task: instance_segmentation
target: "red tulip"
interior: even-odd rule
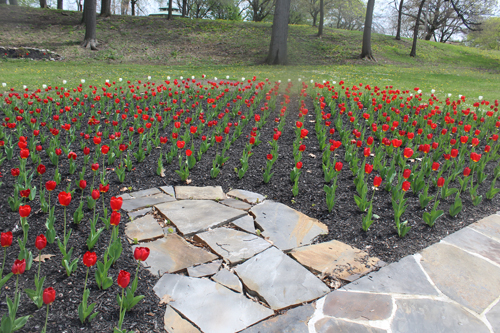
[[[21,190],[20,192],[20,196],[24,198],[28,198],[30,194],[31,190],[29,189],[25,189],[27,190]]]
[[[105,193],[107,193],[109,189],[109,184],[105,186],[104,186],[101,184],[99,184],[99,188],[100,192]]]
[[[177,141],[177,147],[180,149],[184,148],[185,144],[185,142],[183,141]]]
[[[80,180],[78,186],[79,184],[79,188],[83,190],[86,188],[87,184],[88,183],[84,180]]]
[[[268,160],[272,160],[273,159],[273,155],[271,154],[267,154],[267,156],[266,156]]]
[[[468,167],[465,167],[463,173],[464,177],[466,177],[470,175],[471,171],[472,170]]]
[[[84,155],[89,155],[90,153],[90,148],[86,147],[85,147],[83,151],[84,153]]]
[[[303,123],[299,121],[296,122],[296,127],[299,128],[301,128],[303,125]]]
[[[51,287],[47,287],[43,292],[43,300],[44,304],[48,305],[52,304],[55,300],[56,294],[55,290]]]
[[[38,236],[37,236],[35,241],[35,245],[37,249],[41,251],[42,250],[46,247],[47,241],[46,237],[42,234]]]
[[[459,150],[457,149],[452,149],[450,154],[452,158],[456,158],[458,156]]]
[[[306,149],[306,145],[303,144],[299,146],[299,150],[300,152],[304,152]]]
[[[305,138],[308,134],[309,133],[307,129],[302,129],[300,132],[300,136],[301,138]]]
[[[367,147],[366,149],[365,147],[363,153],[364,157],[369,157],[371,153],[371,152],[370,148]]]
[[[11,171],[12,176],[16,177],[20,175],[20,169],[18,168],[12,168]]]
[[[122,288],[124,289],[129,285],[130,279],[130,273],[127,272],[123,270],[122,269],[119,273],[117,280],[117,284]]]
[[[93,140],[94,144],[98,145],[99,144],[101,143],[101,137],[95,136],[94,136]]]
[[[437,171],[439,169],[440,165],[438,162],[434,162],[432,165],[432,169],[433,171]]]
[[[97,163],[95,163],[91,165],[92,172],[93,171],[98,171],[99,169],[99,164]]]
[[[59,202],[62,206],[67,206],[70,204],[72,197],[71,199],[71,194],[69,191],[68,193],[63,191],[61,192],[60,192],[58,196]]]
[[[38,165],[37,170],[38,174],[42,175],[46,172],[46,168],[43,164],[39,164],[41,165]]]
[[[13,239],[13,235],[11,231],[7,231],[9,232],[2,232],[0,236],[0,243],[2,247],[10,247],[12,244]]]
[[[405,192],[409,190],[411,185],[412,184],[408,181],[404,181],[402,185],[402,190]]]
[[[222,141],[223,137],[221,136],[217,136],[216,134],[215,139],[215,140],[218,144],[219,143]]]
[[[68,155],[68,159],[75,160],[76,160],[77,156],[78,155],[74,152],[70,152]]]
[[[120,222],[121,218],[121,214],[118,212],[114,211],[111,213],[110,220],[110,224],[114,226],[117,226]]]
[[[303,164],[300,160],[298,163],[297,161],[296,168],[300,170],[303,166]]]
[[[486,145],[484,149],[485,153],[486,153],[490,152],[491,148],[491,146],[490,145]]]
[[[377,188],[381,185],[382,181],[382,178],[379,176],[375,176],[373,183],[373,186]]]
[[[101,148],[101,153],[105,155],[109,152],[110,149],[109,146],[105,145],[104,144]]]
[[[26,266],[26,262],[25,259],[19,260],[16,259],[12,267],[12,273],[15,274],[23,274],[25,271]]]
[[[97,258],[96,253],[94,252],[87,251],[84,255],[82,260],[85,266],[90,267],[94,266],[96,264]]]
[[[29,157],[29,153],[30,153],[28,149],[21,149],[20,154],[20,158],[23,159],[27,159]]]
[[[118,198],[113,196],[110,200],[110,205],[113,211],[117,211],[120,210],[122,205],[123,201],[122,197],[118,197]]]
[[[58,157],[59,156],[62,154],[62,149],[58,148],[55,149],[55,153]]]
[[[367,164],[365,164],[365,172],[366,174],[370,174],[371,173],[373,169],[373,165]]]
[[[481,154],[475,153],[474,152],[470,154],[470,157],[472,161],[477,163],[481,158]]]
[[[445,180],[443,177],[440,177],[437,181],[437,186],[440,188],[444,186]]]
[[[45,185],[46,189],[49,191],[53,191],[55,188],[57,184],[56,182],[51,180],[52,181],[47,181]]]
[[[21,218],[25,218],[29,216],[31,212],[31,207],[28,205],[20,205],[19,208],[19,213]]]
[[[403,172],[403,177],[404,179],[408,179],[411,175],[411,170],[409,169],[405,169]]]
[[[189,149],[187,149],[186,152],[186,154],[188,157],[192,155],[192,151]]]
[[[91,194],[91,195],[93,199],[94,200],[95,200],[99,199],[100,195],[100,194],[99,190],[95,189],[94,189]]]
[[[134,251],[134,257],[136,260],[145,261],[148,257],[150,253],[150,249],[147,247],[136,247]]]
[[[336,162],[335,166],[335,170],[338,172],[340,172],[341,171],[343,167],[343,163],[341,162]]]

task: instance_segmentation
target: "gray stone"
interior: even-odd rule
[[[407,256],[399,261],[382,268],[378,271],[370,274],[354,282],[344,286],[345,290],[385,293],[410,294],[415,295],[431,295],[438,296],[439,294],[435,288],[429,283],[425,274],[415,260],[413,256]]]
[[[478,254],[495,262],[500,265],[500,242],[497,242],[492,239],[481,234],[473,229],[469,228],[465,228],[461,230],[450,235],[443,239],[444,241],[457,246],[467,251]]]
[[[231,197],[239,199],[251,204],[261,203],[266,199],[263,195],[256,193],[244,190],[239,189],[235,189],[228,192],[227,195]]]
[[[201,279],[172,274],[165,274],[157,283],[154,288],[156,295],[161,298],[165,295],[169,295],[173,300],[168,304],[197,326],[205,333],[233,333],[241,330],[274,314],[273,311],[247,298],[241,294],[232,291],[208,279]]]
[[[327,226],[315,219],[309,217],[280,203],[266,200],[264,203],[254,206],[250,211],[255,217],[255,221],[264,236],[269,238],[275,246],[284,251],[288,251],[296,247],[311,244],[316,237],[322,234],[327,234],[328,230]]]
[[[315,323],[315,328],[317,333],[385,333],[388,331],[377,328],[370,327],[355,323],[345,321],[333,318],[324,318]]]
[[[220,203],[233,208],[248,211],[252,206],[249,204],[243,201],[231,198],[230,198],[220,201]]]
[[[176,200],[169,195],[162,193],[157,194],[145,197],[141,197],[127,200],[123,200],[122,209],[129,212],[162,203],[174,201]]]
[[[337,290],[331,293],[326,297],[323,309],[323,313],[328,316],[354,320],[382,320],[387,319],[391,316],[392,310],[392,297],[388,295],[375,294],[369,293],[360,293]]]
[[[500,215],[493,214],[477,222],[470,225],[469,227],[474,229],[488,236],[500,241]]]
[[[355,275],[359,277],[377,268],[378,258],[370,257],[367,253],[344,243],[334,240],[328,242],[305,246],[294,249],[290,252],[294,259],[318,274],[323,274],[346,280]]]
[[[156,206],[160,213],[170,220],[184,236],[190,236],[196,233],[228,223],[246,214],[245,212],[219,204],[211,200],[182,200],[165,203]]]
[[[258,236],[233,229],[221,227],[205,232],[196,235],[194,240],[198,242],[202,242],[206,244],[216,253],[221,256],[231,264],[235,264],[252,257],[252,256],[263,251],[271,246],[271,244]]]
[[[200,333],[200,331],[191,323],[183,318],[171,307],[167,305],[164,317],[164,329],[169,333]]]
[[[129,195],[137,199],[138,198],[140,198],[149,196],[157,194],[159,194],[162,192],[157,188],[149,188],[151,189],[147,189],[129,193]]]
[[[153,208],[149,207],[147,208],[146,208],[132,212],[129,212],[128,215],[131,220],[133,220],[140,217],[144,216],[153,210],[151,209]]]
[[[247,215],[233,221],[232,224],[241,229],[244,231],[254,234],[256,233],[253,216]]]
[[[137,219],[125,225],[125,233],[128,238],[132,240],[136,240],[140,242],[154,239],[159,238],[164,236],[163,229],[158,223],[152,215],[147,215]]]
[[[397,310],[391,325],[392,332],[409,333],[436,332],[470,333],[471,332],[478,333],[489,332],[488,328],[478,319],[468,312],[464,310],[457,304],[427,299],[402,299],[396,301]]]
[[[307,304],[289,310],[285,313],[271,318],[261,322],[240,332],[243,333],[283,333],[285,328],[287,333],[309,333],[308,322],[315,310],[315,307],[311,304]]]
[[[500,302],[496,302],[498,303],[490,309],[486,314],[486,317],[493,329],[493,332],[498,333],[500,332]]]
[[[214,275],[219,269],[222,263],[222,260],[217,260],[210,263],[200,265],[192,267],[189,267],[187,270],[189,276],[192,277],[202,277]]]
[[[151,273],[157,276],[166,273],[174,273],[189,267],[218,259],[217,256],[202,249],[194,246],[188,243],[181,237],[175,234],[171,234],[163,238],[147,243],[147,245],[150,249],[150,254],[144,264]]]
[[[249,259],[242,264],[236,266],[235,271],[245,286],[250,292],[259,296],[267,302],[273,310],[278,310],[305,302],[311,301],[324,295],[330,291],[326,285],[308,270],[276,248],[272,247]]]
[[[226,269],[221,269],[220,271],[215,274],[212,278],[214,281],[230,289],[241,293],[243,292],[243,288],[241,282],[236,275],[232,273]]]
[[[452,246],[439,243],[422,250],[421,264],[431,279],[439,290],[452,299],[466,307],[478,313],[483,312],[500,294],[500,268],[488,262]]]
[[[175,192],[177,200],[222,200],[227,199],[223,191],[221,186],[206,186],[202,187],[190,186],[175,186]]]
[[[122,193],[124,194],[120,194],[120,196],[118,197],[120,197],[124,200],[132,199],[133,197],[128,193]]]
[[[172,186],[162,186],[161,185],[160,190],[169,195],[175,198],[175,194],[174,187]]]

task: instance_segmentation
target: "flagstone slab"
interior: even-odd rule
[[[500,265],[500,243],[475,231],[471,228],[465,228],[452,234],[442,240],[446,242],[452,244],[461,248],[467,251],[478,254],[495,262]]]
[[[235,267],[235,272],[242,281],[246,288],[250,292],[259,296],[266,301],[273,310],[277,310],[319,298],[329,292],[330,290],[323,282],[301,265],[273,246],[263,252],[249,259],[243,263]]]
[[[494,333],[500,332],[500,300],[496,305],[491,308],[486,314],[486,317],[488,321],[491,325]]]
[[[222,200],[227,199],[223,191],[221,186],[206,186],[202,187],[190,186],[175,186],[175,194],[177,200]]]
[[[150,254],[144,264],[151,273],[157,276],[166,273],[174,273],[192,266],[201,264],[218,259],[217,256],[205,250],[187,243],[183,238],[175,234],[170,234],[167,236],[146,244],[150,249]]]
[[[171,306],[167,305],[164,317],[164,329],[169,333],[200,333],[200,331],[191,323],[185,319],[180,316]]]
[[[275,246],[284,251],[288,251],[299,246],[308,245],[319,235],[328,233],[328,227],[324,224],[315,219],[309,217],[283,204],[267,200],[253,207],[250,211],[255,217],[255,221],[264,236],[269,238]]]
[[[355,323],[345,321],[333,318],[324,318],[315,323],[315,328],[317,333],[385,333],[388,331],[377,328],[370,327]]]
[[[163,193],[160,193],[149,196],[144,196],[127,200],[123,200],[122,209],[128,212],[130,212],[162,203],[175,201],[175,199],[168,195]]]
[[[189,276],[192,277],[202,277],[214,275],[219,269],[222,263],[222,260],[215,260],[213,262],[196,266],[192,267],[189,267],[187,270]]]
[[[159,225],[155,218],[151,215],[147,215],[137,219],[125,225],[125,233],[128,238],[132,240],[136,240],[140,242],[154,239],[159,238],[164,236],[163,228]]]
[[[226,269],[222,269],[218,272],[213,276],[212,275],[212,280],[234,291],[242,293],[243,291],[242,283],[241,282],[237,276]]]
[[[147,189],[129,193],[129,195],[135,198],[138,198],[145,197],[157,194],[159,194],[162,192],[157,188],[149,188],[151,189]]]
[[[146,215],[147,214],[153,210],[151,209],[153,208],[150,207],[146,208],[131,212],[128,213],[129,218],[132,220],[133,220]]]
[[[413,256],[408,256],[395,263],[389,265],[380,269],[379,271],[371,273],[354,282],[342,287],[346,290],[370,292],[421,295],[431,295],[438,296],[439,294],[435,288],[429,282],[425,274],[420,267]]]
[[[160,190],[169,195],[175,198],[175,194],[174,187],[172,186],[162,186],[161,185]]]
[[[249,204],[243,201],[231,198],[230,198],[220,201],[221,204],[237,209],[248,211],[252,206]]]
[[[214,228],[230,222],[247,214],[246,212],[219,204],[211,200],[180,200],[165,203],[155,206],[159,211],[176,226],[179,232],[188,237],[211,228]]]
[[[323,309],[323,313],[328,316],[354,320],[382,320],[387,319],[391,316],[392,310],[392,297],[388,295],[375,294],[369,293],[360,293],[337,290],[327,295]]]
[[[255,234],[256,232],[253,216],[247,215],[233,221],[232,224],[239,228],[240,229],[249,233]]]
[[[263,202],[265,200],[265,196],[264,196],[260,194],[245,190],[239,189],[235,189],[228,192],[227,195],[230,197],[236,198],[246,202],[250,204],[254,204]]]
[[[488,262],[450,245],[446,245],[442,243],[438,243],[431,246],[422,251],[421,264],[431,279],[439,290],[452,299],[466,307],[478,313],[482,313],[500,294],[500,268]]]
[[[174,300],[168,304],[184,317],[201,329],[205,333],[233,333],[244,329],[274,314],[273,311],[247,298],[240,293],[237,293],[219,284],[207,279],[201,279],[173,274],[165,274],[157,283],[154,288],[155,293],[160,298],[167,294]]]
[[[468,226],[488,236],[500,241],[500,215],[494,214]]]
[[[467,311],[466,311],[456,304],[434,300],[426,299],[401,299],[396,301],[397,310],[391,325],[392,332],[405,333],[439,332],[468,333],[472,332],[477,333],[485,333],[490,331],[485,324]]]
[[[261,322],[240,332],[243,333],[282,333],[286,331],[288,333],[309,333],[308,322],[314,313],[315,307],[311,303],[288,310],[285,314],[281,314]]]
[[[251,234],[233,229],[221,227],[195,235],[194,240],[198,242],[202,242],[209,246],[212,250],[231,264],[235,264],[252,257],[256,254],[261,252],[270,247],[271,244],[257,235]]]
[[[293,258],[316,273],[323,273],[330,276],[334,276],[341,279],[345,279],[355,274],[361,276],[375,269],[379,260],[378,258],[370,257],[367,253],[344,243],[334,240],[328,242],[300,247],[293,249],[290,253]]]

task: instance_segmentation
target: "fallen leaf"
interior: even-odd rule
[[[126,187],[124,187],[119,190],[122,192],[126,191],[129,189]]]
[[[313,158],[317,158],[315,157],[317,156],[311,153],[309,153],[309,156]]]
[[[150,312],[148,313],[147,314],[147,315],[152,316],[154,316],[154,314]]]
[[[165,177],[165,170],[163,167],[160,174],[161,177]]]
[[[52,257],[56,255],[50,254],[44,254],[40,256],[36,256],[33,260],[33,261],[38,262],[40,258],[41,263],[42,262],[45,262],[46,259],[50,259]]]
[[[189,184],[193,181],[191,179],[187,179],[186,182],[186,184]]]
[[[159,304],[160,306],[164,304],[168,304],[170,302],[174,301],[174,300],[170,295],[166,294],[160,299],[160,303]]]

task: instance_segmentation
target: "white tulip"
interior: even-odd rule
[[[336,81],[332,81],[332,84],[335,85],[336,83]]]
[[[301,78],[298,78],[298,82],[301,82]]]
[[[109,79],[106,79],[105,82],[108,83],[109,83]]]
[[[423,93],[422,92],[420,89],[416,92],[419,94]]]
[[[217,81],[218,80],[217,77],[214,77],[214,80]]]
[[[202,74],[202,78],[205,78],[207,76],[204,74]]]
[[[448,97],[451,97],[453,95],[450,93],[448,93]]]
[[[27,86],[25,85],[23,85],[23,89],[27,89]]]
[[[121,78],[119,78],[119,82],[122,82],[123,79]]]
[[[323,80],[323,84],[326,83],[326,80]]]
[[[190,77],[194,80],[195,78],[195,76]]]
[[[434,94],[435,93],[435,89],[432,89],[431,92],[431,94]]]
[[[226,79],[229,79],[230,76],[228,75],[227,74]]]
[[[288,82],[291,82],[291,79],[288,79]]]
[[[310,81],[311,84],[315,82],[314,81],[312,78]]]
[[[245,81],[245,78],[243,77],[242,76],[241,81]]]
[[[81,83],[84,84],[85,83],[85,79],[81,79]]]
[[[180,76],[180,80],[183,80],[183,78],[184,77]]]
[[[167,80],[170,80],[170,76],[167,76]]]
[[[278,83],[281,83],[281,80],[278,80]]]
[[[44,83],[42,86],[43,89],[46,89],[47,87],[46,83],[45,85]]]
[[[462,95],[461,96],[459,93],[458,98],[461,99]]]
[[[2,83],[2,87],[6,87],[8,85],[6,83]]]
[[[483,96],[479,96],[478,99],[481,100],[483,99]]]
[[[65,84],[68,82],[65,80],[63,80],[62,83]]]
[[[151,76],[148,76],[148,80],[151,80]]]

